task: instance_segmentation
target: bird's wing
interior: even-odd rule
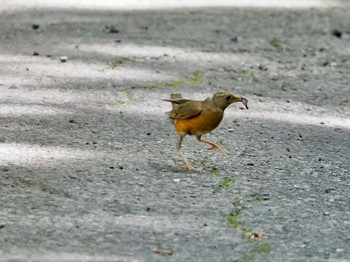
[[[171,102],[172,103],[177,104],[181,104],[185,103],[189,101],[190,101],[192,100],[184,99],[180,98],[182,99],[163,99],[163,101]]]
[[[202,110],[202,106],[200,101],[195,101],[189,100],[185,102],[180,104],[179,105],[178,107],[169,112],[169,117],[173,119],[184,119],[193,117],[200,114]]]

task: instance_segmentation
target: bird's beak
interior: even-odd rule
[[[248,100],[245,98],[241,97],[239,98],[240,100],[246,108],[246,109],[250,109],[248,107]]]

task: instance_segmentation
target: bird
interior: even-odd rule
[[[213,96],[202,101],[184,99],[181,94],[171,94],[169,99],[164,99],[162,101],[171,102],[172,106],[172,110],[167,113],[170,120],[174,126],[179,137],[176,147],[178,153],[182,159],[185,165],[188,170],[196,170],[187,160],[181,148],[183,139],[187,135],[195,136],[199,142],[205,143],[211,146],[208,150],[217,150],[223,153],[226,152],[214,143],[202,139],[202,135],[209,133],[218,127],[223,118],[225,109],[232,103],[241,102],[248,110],[248,100],[243,97],[236,96],[229,92],[223,91],[218,91]]]

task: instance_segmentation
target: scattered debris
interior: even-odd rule
[[[174,254],[174,250],[170,249],[164,249],[157,247],[155,248],[154,248],[151,250],[155,253],[161,254],[172,255]]]
[[[270,44],[274,47],[275,47],[276,50],[280,52],[283,51],[282,41],[278,38],[277,37],[273,37],[270,41]]]
[[[249,240],[256,239],[266,239],[268,238],[267,233],[261,231],[257,231],[257,232],[252,231],[250,232],[245,232],[244,237],[247,239],[251,239]]]

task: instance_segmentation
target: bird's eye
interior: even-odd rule
[[[230,100],[231,98],[231,96],[226,96],[226,100]]]

